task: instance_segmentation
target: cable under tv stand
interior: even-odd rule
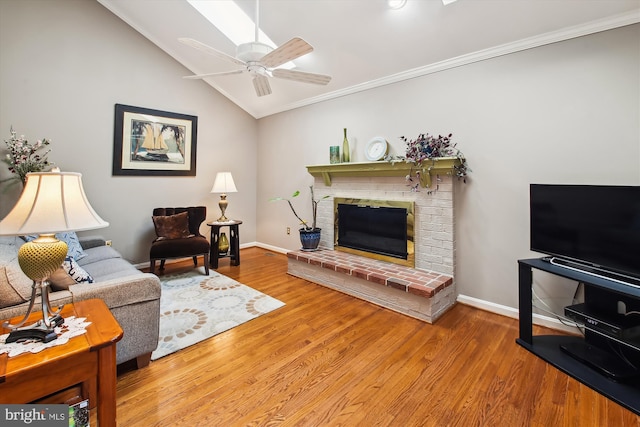
[[[529,351],[577,380],[636,414],[640,416],[640,378],[635,371],[607,352],[599,353],[600,349],[585,340],[582,336],[560,335],[543,335],[533,336],[532,317],[533,312],[532,295],[533,270],[538,270],[580,282],[602,293],[612,294],[616,297],[629,298],[636,302],[640,302],[640,288],[578,270],[552,264],[546,259],[532,259],[518,260],[519,308],[519,337],[516,342]],[[636,345],[632,342],[627,345],[640,350],[640,344]],[[598,340],[607,338],[592,333],[586,336],[596,336]]]

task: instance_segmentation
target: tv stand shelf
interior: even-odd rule
[[[533,336],[532,321],[532,282],[534,269],[546,272],[580,282],[601,292],[611,293],[615,298],[631,298],[640,300],[640,289],[601,277],[555,265],[543,259],[518,260],[519,288],[519,338],[515,341],[526,349],[567,374],[636,414],[640,416],[640,379],[627,383],[617,382],[595,369],[573,357],[561,350],[561,345],[580,345],[586,342],[584,338],[579,336],[547,335]]]

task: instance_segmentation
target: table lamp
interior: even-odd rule
[[[218,222],[227,222],[229,221],[225,215],[225,211],[228,205],[228,201],[226,199],[227,194],[225,193],[238,192],[236,187],[231,172],[218,172],[215,179],[213,187],[210,193],[221,193],[220,198],[219,205],[221,212],[221,217],[216,220]]]
[[[37,234],[38,238],[21,246],[18,253],[18,262],[25,275],[34,281],[27,314],[16,324],[3,323],[3,327],[11,330],[7,343],[23,339],[37,339],[47,342],[57,338],[52,328],[64,322],[59,315],[60,307],[55,311],[50,307],[48,285],[48,279],[62,264],[67,254],[67,244],[55,238],[55,233],[70,231],[80,231],[105,227],[110,225],[100,218],[90,205],[84,192],[81,180],[81,173],[63,172],[55,169],[51,172],[29,173],[22,193],[17,203],[7,216],[0,223],[0,235],[26,235]],[[33,309],[39,288],[42,306],[42,319],[31,325],[24,326]]]

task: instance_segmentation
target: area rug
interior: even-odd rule
[[[209,276],[204,275],[203,267],[188,272],[159,277],[162,283],[162,293],[160,303],[160,334],[158,347],[152,354],[152,361],[192,345],[286,305],[284,303],[214,271],[210,270]]]

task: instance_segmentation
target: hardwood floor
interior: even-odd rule
[[[432,325],[393,312],[318,285],[287,275],[286,256],[257,248],[242,249],[242,266],[230,267],[227,259],[221,259],[218,271],[284,302],[286,306],[193,346],[153,362],[148,367],[119,375],[117,387],[118,425],[125,426],[320,426],[640,426],[639,417],[567,376],[517,345],[517,321],[459,304]],[[191,267],[188,262],[167,266],[167,272]]]

